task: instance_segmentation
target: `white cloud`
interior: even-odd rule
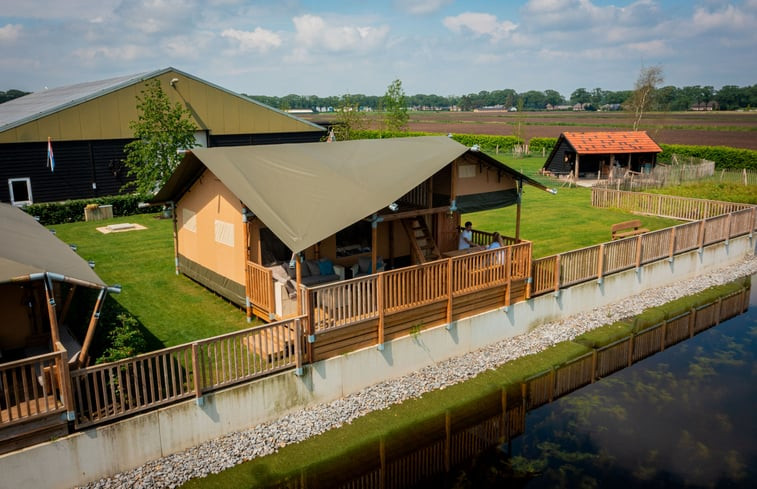
[[[18,39],[23,29],[22,25],[14,24],[6,24],[0,28],[0,42],[12,42]]]
[[[756,20],[755,16],[743,11],[731,4],[722,9],[717,11],[708,11],[703,8],[696,8],[692,18],[693,27],[698,30],[703,31],[715,30],[750,29],[754,29]]]
[[[329,26],[322,17],[308,14],[293,18],[295,28],[296,54],[303,55],[307,52],[365,52],[373,50],[384,44],[387,38],[389,30],[388,26],[359,26],[347,25]]]
[[[452,3],[452,0],[395,0],[395,5],[401,10],[416,15],[420,15],[429,14],[437,11],[448,4]]]
[[[135,45],[124,45],[116,47],[103,46],[82,48],[74,51],[74,56],[79,58],[86,63],[99,60],[99,59],[114,60],[131,61],[150,54],[144,49]]]
[[[476,37],[486,36],[495,41],[506,38],[519,26],[507,20],[503,21],[499,21],[496,16],[486,13],[466,12],[453,17],[447,17],[443,19],[443,25],[455,33],[470,32]]]
[[[221,34],[222,37],[237,41],[241,49],[247,51],[256,51],[261,53],[265,53],[272,49],[277,48],[282,45],[282,40],[281,36],[274,32],[257,26],[253,31],[245,31],[234,29],[226,29]]]

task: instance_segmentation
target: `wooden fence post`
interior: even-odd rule
[[[503,386],[501,389],[501,401],[502,413],[500,423],[500,435],[499,444],[506,442],[504,441],[509,441],[508,425],[507,420],[507,389]]]
[[[698,246],[701,254],[704,244],[705,219],[701,219],[700,222],[698,238]]]
[[[661,345],[660,350],[661,352],[665,350],[666,344],[667,332],[667,328],[668,320],[664,319],[662,324]]]
[[[603,274],[604,260],[605,243],[601,243],[599,246],[598,256],[597,273],[597,277],[598,283],[602,283]]]
[[[692,307],[690,312],[689,323],[689,338],[692,338],[694,334],[694,325],[696,318],[697,311],[695,307]]]
[[[559,291],[560,279],[560,260],[561,254],[557,254],[555,259],[554,282],[554,290],[555,292]]]
[[[719,325],[721,321],[722,307],[722,297],[718,297],[716,305],[715,322],[715,326]]]
[[[677,227],[672,227],[671,230],[670,240],[669,255],[669,262],[673,262],[675,251],[675,247],[676,231]]]
[[[195,341],[192,345],[192,358],[193,380],[195,392],[195,396],[199,403],[202,396],[202,373],[200,369],[199,354],[199,344]]]
[[[552,367],[549,374],[550,378],[550,380],[549,384],[550,384],[549,400],[550,404],[553,401],[556,388],[556,378],[555,369],[556,368]]]
[[[597,366],[598,354],[596,348],[593,348],[592,353],[591,379],[591,383],[595,383],[597,376]]]
[[[642,250],[642,235],[638,235],[636,239],[637,239],[636,246],[636,266],[637,272],[639,269],[641,264]]]
[[[511,290],[512,280],[512,275],[511,270],[512,262],[511,258],[512,250],[511,247],[505,255],[505,281],[506,279],[505,288],[505,308],[509,307],[510,303]]]
[[[60,351],[61,355],[55,359],[58,364],[59,380],[61,387],[61,395],[66,411],[66,417],[67,421],[74,421],[76,417],[76,410],[73,398],[73,391],[68,362],[68,355],[62,343],[58,342],[56,345],[56,349]]]
[[[634,348],[635,334],[636,333],[632,332],[630,337],[629,338],[628,357],[627,362],[627,366],[631,366],[633,363],[633,354]]]

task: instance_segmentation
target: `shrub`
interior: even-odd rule
[[[552,150],[557,142],[557,138],[541,137],[534,137],[529,140],[529,150],[532,152],[541,152],[543,149],[548,155]]]
[[[105,349],[103,355],[98,358],[96,363],[104,363],[111,362],[126,358],[129,358],[148,351],[148,344],[141,331],[137,319],[127,313],[118,313],[108,335],[108,345]]]
[[[757,170],[757,151],[753,150],[718,146],[671,145],[665,144],[659,144],[663,151],[658,158],[662,161],[670,161],[673,154],[681,156],[689,156],[714,161],[717,169],[753,169]]]
[[[152,207],[140,208],[138,204],[146,201],[151,197],[141,194],[133,194],[129,195],[110,196],[86,199],[71,200],[63,202],[32,204],[23,208],[29,214],[39,218],[39,222],[43,225],[50,225],[64,223],[84,221],[84,207],[96,207],[100,205],[113,205],[113,217],[156,212],[156,208]]]
[[[481,151],[494,152],[498,147],[500,151],[511,150],[514,146],[523,142],[520,138],[513,136],[482,135],[468,134],[452,134],[452,139],[462,144],[467,147],[478,145]],[[372,130],[354,131],[355,139],[374,139],[404,137],[414,137],[423,136],[442,135],[441,133],[419,132],[384,131]]]

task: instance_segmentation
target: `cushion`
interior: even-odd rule
[[[333,264],[330,259],[324,258],[318,262],[320,273],[322,275],[331,275],[335,273],[334,269]]]
[[[313,260],[307,260],[306,259],[305,264],[309,271],[309,275],[312,276],[316,276],[321,274],[320,269],[320,267],[317,261]]]
[[[372,257],[358,257],[358,267],[359,273],[368,273],[368,274],[372,273]]]

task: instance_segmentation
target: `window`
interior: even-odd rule
[[[20,206],[33,203],[30,178],[15,178],[15,179],[8,179],[10,195],[10,200],[12,205]]]

